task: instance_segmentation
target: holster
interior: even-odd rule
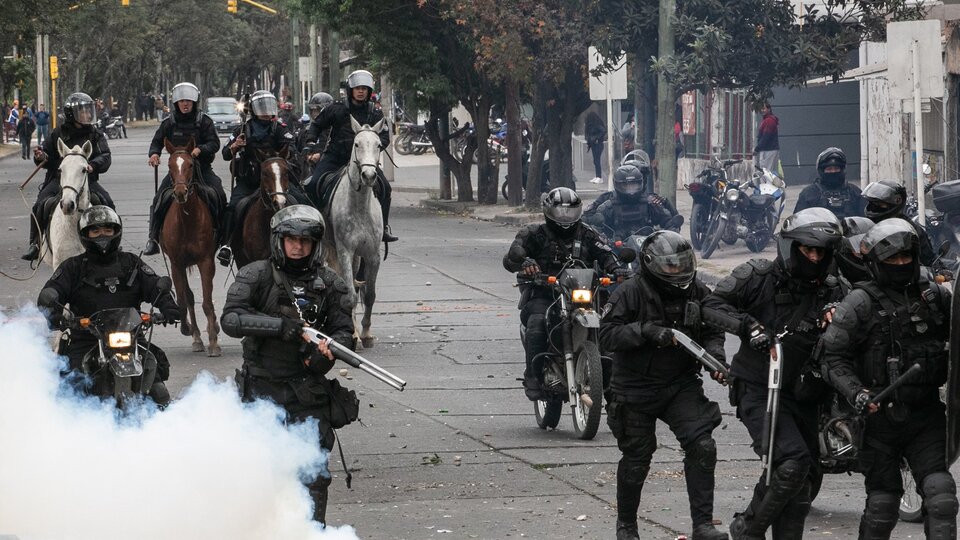
[[[731,406],[738,407],[744,393],[744,383],[736,378],[732,378],[729,382],[729,401]],[[737,414],[737,418],[739,418],[739,411]]]
[[[250,376],[249,372],[244,365],[242,368],[235,370],[235,381],[237,384],[241,400],[241,401],[246,402],[252,401],[250,393],[250,384],[249,380]]]

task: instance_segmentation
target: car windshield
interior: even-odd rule
[[[210,114],[237,114],[236,104],[228,102],[212,102],[207,105],[208,108],[207,113]]]

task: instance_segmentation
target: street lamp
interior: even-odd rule
[[[238,10],[237,7],[237,0],[227,0],[227,12],[236,14]]]

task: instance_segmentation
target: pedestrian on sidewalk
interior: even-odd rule
[[[30,152],[30,144],[33,132],[36,126],[34,122],[25,106],[21,111],[16,127],[16,133],[19,139],[21,146],[21,156],[24,160],[28,159]]]
[[[779,175],[779,156],[780,152],[779,147],[778,130],[779,118],[772,113],[772,106],[768,103],[764,103],[761,109],[763,117],[758,132],[758,138],[754,153],[755,161],[757,166],[770,170]]]
[[[595,111],[591,111],[588,115],[585,121],[585,138],[592,154],[595,172],[595,176],[590,182],[594,184],[598,184],[602,183],[601,158],[603,151],[604,143],[607,133],[606,127],[603,122]]]
[[[50,120],[50,116],[49,112],[45,111],[45,107],[44,104],[39,104],[35,119],[37,130],[37,138],[38,146],[42,146],[43,142],[45,141],[49,134]]]

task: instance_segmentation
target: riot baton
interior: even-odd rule
[[[723,377],[722,384],[726,384],[730,377],[729,371],[725,365],[710,354],[700,345],[691,338],[679,330],[673,328],[674,339],[695,358],[700,362],[711,372],[720,372]]]
[[[915,363],[905,372],[898,378],[870,400],[867,404],[875,404],[879,406],[882,402],[888,398],[901,386],[908,382],[915,375],[922,371],[922,367],[919,363]],[[863,411],[867,411],[866,407]]]
[[[337,342],[328,336],[319,331],[308,327],[302,328],[305,336],[312,342],[318,344],[322,341],[325,342],[335,357],[344,362],[373,376],[388,385],[400,391],[404,389],[406,382],[386,370],[367,360],[353,351]]]
[[[158,191],[158,167],[156,166],[152,168],[154,168],[154,178],[155,196]]]
[[[765,481],[767,486],[771,485],[777,422],[779,411],[779,401],[782,382],[781,375],[783,352],[779,337],[775,336],[773,345],[774,351],[769,360],[767,404],[761,440],[761,456],[762,466],[765,470]]]
[[[19,189],[22,191],[27,184],[28,184],[41,168],[45,165],[47,160],[43,160],[40,164],[37,165],[35,169],[20,186]]]

